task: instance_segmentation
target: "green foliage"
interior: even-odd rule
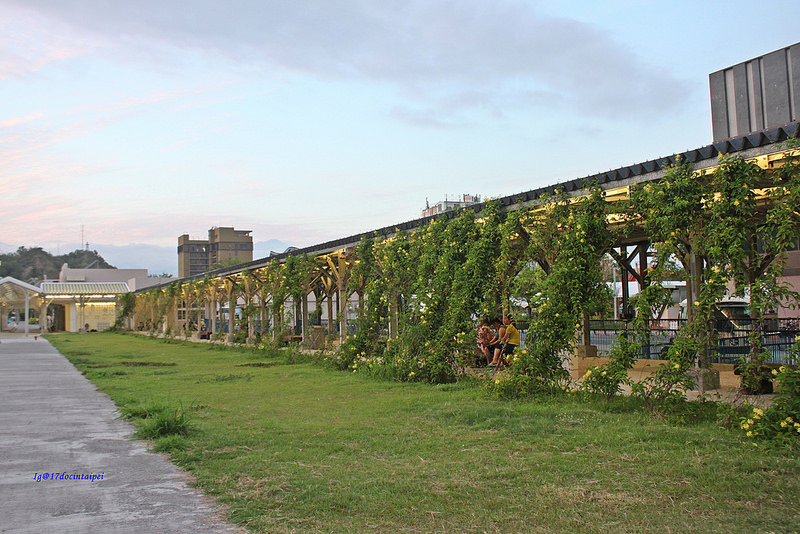
[[[800,369],[784,365],[769,372],[769,377],[773,380],[776,387],[776,393],[771,404],[764,410],[755,408],[748,414],[741,418],[739,427],[745,432],[747,437],[758,438],[793,444],[800,444]],[[797,359],[800,354],[800,339],[792,348],[789,354],[789,359]]]
[[[662,281],[673,279],[677,262],[683,269],[682,274],[687,283],[687,313],[692,331],[683,333],[684,338],[692,337],[697,349],[696,355],[704,368],[709,365],[710,355],[709,351],[713,341],[712,322],[715,312],[715,304],[724,295],[725,285],[722,267],[713,266],[707,252],[708,241],[706,237],[710,220],[707,204],[709,196],[714,197],[711,178],[705,174],[693,172],[692,164],[681,158],[675,166],[668,168],[662,180],[639,185],[632,190],[631,201],[631,212],[633,216],[642,219],[644,228],[655,245],[656,255],[647,275],[651,284],[647,291],[655,291],[652,287],[660,287]],[[686,354],[686,359],[693,363],[696,358]],[[651,295],[647,298],[655,305],[655,296]],[[652,306],[647,312],[649,318],[654,310]],[[687,368],[687,362],[682,362],[683,367]],[[662,300],[662,306],[668,303]]]
[[[631,382],[628,373],[630,366],[624,358],[612,357],[608,363],[590,368],[585,375],[581,384],[581,390],[587,393],[599,395],[609,400],[622,392],[623,385],[629,385]]]
[[[133,402],[125,403],[120,409],[120,413],[123,418],[133,421],[136,427],[136,436],[142,439],[157,440],[156,450],[167,452],[180,447],[180,441],[176,438],[182,438],[188,435],[193,427],[191,417],[183,407],[181,403],[174,404],[161,401],[150,400],[145,402]],[[173,438],[162,442],[162,438]]]
[[[59,278],[61,267],[66,263],[71,268],[86,268],[90,266],[98,268],[111,269],[116,268],[108,263],[95,251],[78,250],[62,255],[53,255],[39,247],[19,247],[14,253],[0,254],[0,278],[9,276],[28,283],[37,283],[46,278],[51,280]]]
[[[631,202],[616,202],[610,206],[601,187],[593,183],[574,196],[563,191],[507,213],[491,202],[478,215],[468,209],[439,216],[412,234],[374,235],[359,242],[340,266],[348,291],[359,294],[359,309],[354,331],[325,361],[334,368],[404,381],[451,382],[460,379],[476,359],[475,324],[509,310],[513,296],[532,303],[527,350],[515,354],[502,390],[526,395],[536,391],[555,391],[569,382],[565,361],[576,349],[576,332],[585,327],[590,315],[606,313],[611,297],[600,264],[622,233],[608,222],[627,221],[655,240],[656,256],[648,269],[642,269],[644,302],[626,336],[612,351],[610,363],[596,369],[584,382],[584,390],[611,399],[626,385],[627,372],[649,335],[649,321],[672,302],[659,282],[686,276],[690,325],[675,339],[668,351],[669,362],[648,381],[632,389],[652,411],[675,399],[681,399],[692,381],[689,369],[708,366],[716,340],[713,325],[718,300],[726,293],[729,279],[736,281],[735,294],[749,293],[757,324],[764,309],[778,302],[792,302],[798,295],[776,281],[788,246],[797,242],[800,223],[796,208],[800,199],[800,174],[795,160],[768,172],[751,162],[723,156],[716,170],[695,171],[687,161],[679,161],[658,181],[632,187]],[[307,256],[290,255],[284,263],[273,262],[253,273],[244,270],[240,279],[230,276],[221,281],[229,301],[241,295],[249,302],[243,313],[249,320],[269,304],[273,319],[273,332],[285,332],[284,318],[295,311],[283,309],[290,296],[296,305],[311,291],[320,291],[318,262]],[[172,284],[153,297],[152,308],[163,318],[179,294],[186,300],[192,291]],[[753,330],[753,361],[759,357],[760,328]],[[197,303],[207,290],[198,290]],[[251,303],[258,296],[260,309]]]
[[[169,410],[170,406],[164,402],[148,401],[150,402],[138,403],[132,403],[124,405],[120,409],[120,413],[123,418],[131,420],[136,419],[145,419],[153,417],[158,414]]]
[[[284,365],[278,358],[243,348],[184,343],[164,345],[138,335],[101,334],[49,336],[53,343],[109,369],[127,359],[175,362],[179,374],[151,375],[152,367],[132,367],[124,380],[102,377],[95,384],[122,406],[134,399],[148,399],[170,406],[192,403],[197,429],[169,450],[174,461],[192,474],[198,488],[218,499],[231,522],[255,532],[532,532],[600,532],[635,531],[704,533],[710,530],[744,532],[794,532],[800,487],[800,459],[795,448],[763,447],[703,416],[713,404],[689,403],[697,415],[690,426],[669,418],[656,419],[640,411],[634,398],[617,398],[608,403],[562,393],[515,401],[487,399],[472,382],[441,386],[373,380],[351,373],[335,373],[310,365]],[[198,378],[242,373],[241,364],[279,364],[246,368],[253,380],[196,382]]]
[[[553,380],[546,379],[539,375],[524,375],[516,374],[487,381],[485,387],[489,396],[502,400],[510,400],[523,399],[531,397],[539,397],[561,393],[563,388],[559,388]]]
[[[136,295],[130,292],[124,294],[120,297],[121,303],[121,309],[113,327],[115,329],[122,329],[125,327],[125,323],[134,313],[136,306]]]
[[[170,454],[180,451],[184,451],[187,447],[187,440],[184,436],[176,434],[172,434],[155,439],[152,449],[155,452],[160,452]]]
[[[690,272],[689,255],[693,252],[701,257],[705,254],[699,242],[708,218],[704,205],[707,189],[708,177],[695,175],[691,164],[684,159],[680,159],[675,166],[668,168],[663,178],[659,181],[640,184],[632,188],[631,197],[631,214],[640,219],[652,241],[660,245],[657,249],[656,264],[660,266],[667,265],[672,258],[677,258],[683,266],[686,272]]]
[[[570,378],[563,361],[575,350],[575,333],[586,314],[603,309],[610,298],[599,267],[600,260],[614,241],[607,225],[608,208],[602,189],[592,185],[584,198],[574,202],[562,193],[551,199],[538,211],[531,210],[515,219],[524,223],[527,246],[520,262],[525,266],[533,260],[550,272],[539,281],[540,303],[528,333],[528,348],[515,356],[508,374],[508,380],[516,381],[513,390],[519,389],[518,383],[532,388],[532,392],[542,389],[539,382],[546,383],[544,389],[555,391],[564,387]],[[523,228],[516,227],[514,233],[522,235]],[[522,375],[533,380],[518,379]]]
[[[402,233],[380,241],[365,239],[356,247],[350,287],[361,295],[364,303],[356,324],[357,334],[348,337],[329,362],[336,367],[401,380],[441,383],[456,380],[465,365],[471,365],[475,357],[474,318],[483,312],[487,293],[491,294],[495,272],[494,262],[500,243],[500,218],[496,206],[491,204],[476,218],[472,211],[464,210],[450,218],[444,217],[437,218],[421,229],[410,239]],[[393,337],[387,336],[391,328]]]
[[[161,410],[147,414],[147,416],[137,423],[136,436],[142,439],[148,439],[153,440],[173,435],[184,436],[188,435],[193,426],[190,415],[185,411],[181,405],[176,406],[164,406]]]
[[[762,351],[762,335],[765,311],[776,306],[781,302],[796,301],[800,295],[781,276],[786,251],[795,246],[800,238],[800,221],[790,203],[800,195],[800,175],[792,160],[781,173],[768,173],[755,163],[736,157],[723,156],[713,177],[714,195],[705,202],[710,216],[704,234],[705,247],[713,264],[719,268],[721,281],[731,279],[735,282],[734,295],[741,296],[747,295],[750,300],[750,314],[754,324],[750,336],[751,352],[747,359],[751,361],[760,359]],[[765,206],[757,194],[764,189],[770,190],[771,201]]]

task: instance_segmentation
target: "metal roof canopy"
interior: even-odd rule
[[[40,289],[34,286],[19,280],[12,277],[4,277],[0,282],[0,304],[13,307],[24,306],[24,332],[26,337],[28,336],[29,328],[30,307],[33,300],[36,304],[41,305],[43,300]]]
[[[129,285],[125,282],[43,282],[41,291],[45,296],[55,298],[63,296],[83,296],[87,297],[98,296],[114,296],[130,292]]]
[[[7,305],[24,304],[26,300],[36,296],[41,296],[41,289],[9,276],[0,279],[0,303]]]

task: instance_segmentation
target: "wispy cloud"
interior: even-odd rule
[[[94,48],[95,44],[85,36],[74,34],[69,37],[63,37],[60,31],[62,24],[55,18],[44,19],[22,3],[10,2],[0,2],[3,8],[0,14],[0,80],[15,77],[25,77],[33,75],[49,64],[78,56]]]
[[[653,68],[597,28],[582,22],[543,14],[534,1],[510,0],[487,2],[480,0],[388,0],[377,3],[348,0],[333,2],[272,1],[193,2],[190,9],[181,3],[141,0],[135,4],[94,0],[6,0],[2,3],[16,5],[73,26],[110,43],[108,53],[115,43],[139,49],[139,60],[158,61],[158,55],[146,52],[155,44],[175,50],[199,50],[212,57],[267,70],[278,67],[323,78],[391,83],[407,94],[415,94],[422,108],[436,106],[446,100],[472,100],[461,107],[500,108],[523,98],[532,85],[591,115],[606,116],[624,114],[633,118],[645,111],[670,109],[678,104],[683,82]],[[176,61],[176,55],[161,54],[163,61]],[[418,121],[408,109],[398,115]],[[439,108],[442,113],[458,113],[452,108]],[[136,61],[138,56],[130,55],[126,59]],[[435,126],[446,122],[433,120]]]
[[[3,129],[15,127],[24,124],[40,119],[44,114],[41,112],[35,112],[22,117],[17,117],[4,120],[0,121],[0,129]],[[0,142],[4,142],[2,139]]]

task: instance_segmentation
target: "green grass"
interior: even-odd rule
[[[770,449],[722,429],[709,417],[694,418],[694,424],[680,426],[631,408],[631,401],[591,404],[566,395],[542,400],[507,402],[486,399],[473,383],[440,386],[380,382],[349,373],[332,371],[277,353],[271,355],[113,334],[49,335],[48,339],[118,404],[122,412],[144,420],[159,407],[183,406],[193,428],[186,436],[174,435],[157,440],[155,446],[171,453],[173,460],[193,473],[199,486],[228,507],[228,519],[257,532],[797,532],[800,527],[800,461],[794,449]],[[708,413],[714,406],[698,406],[696,413]]]

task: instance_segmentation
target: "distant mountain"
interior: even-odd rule
[[[25,248],[20,246],[14,253],[0,254],[0,278],[9,276],[28,283],[35,284],[44,279],[58,279],[62,265],[66,263],[72,268],[116,268],[108,262],[94,250],[78,250],[62,255],[53,255],[39,247]]]
[[[291,246],[277,239],[271,239],[267,241],[254,242],[253,260],[261,259],[269,256],[271,252],[281,253]]]
[[[122,268],[139,269],[147,269],[150,275],[158,275],[165,274],[173,276],[177,275],[178,258],[176,246],[162,246],[146,244],[134,244],[124,245],[97,245],[98,251],[109,260]]]

